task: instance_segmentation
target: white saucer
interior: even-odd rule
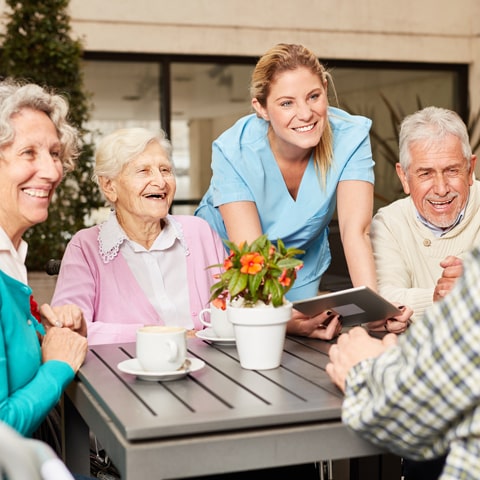
[[[235,343],[235,339],[234,337],[230,338],[221,338],[217,336],[216,335],[212,328],[207,328],[198,331],[195,333],[196,337],[197,337],[203,340],[207,340],[218,344],[227,345],[231,345]]]
[[[178,379],[183,377],[190,373],[197,371],[203,368],[205,364],[201,359],[187,357],[189,364],[186,368],[184,366],[178,370],[171,372],[151,372],[143,370],[137,358],[130,359],[120,362],[117,366],[122,372],[135,375],[141,380],[154,381],[168,381]]]

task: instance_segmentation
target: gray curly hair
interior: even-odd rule
[[[67,119],[69,107],[67,101],[61,96],[38,85],[10,78],[0,81],[0,156],[4,147],[14,141],[15,131],[11,120],[14,115],[24,109],[30,109],[43,112],[50,118],[56,128],[61,146],[60,156],[65,174],[74,169],[75,161],[79,154],[79,131],[69,123]]]

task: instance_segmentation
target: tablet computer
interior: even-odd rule
[[[393,317],[401,314],[400,310],[381,296],[366,286],[361,286],[325,294],[310,298],[293,302],[293,307],[308,316],[315,316],[326,310],[331,310],[343,317],[341,321],[343,326],[350,326]]]

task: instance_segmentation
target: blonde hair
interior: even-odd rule
[[[301,45],[280,43],[268,50],[259,60],[256,65],[251,77],[250,94],[252,99],[254,98],[265,108],[272,84],[278,75],[285,71],[294,70],[300,67],[308,68],[315,75],[317,75],[323,84],[326,82],[330,83],[335,91],[331,77],[329,73],[314,54],[308,49]],[[319,172],[323,182],[325,182],[327,172],[333,161],[333,135],[330,122],[326,122],[325,129],[319,142],[314,149],[314,164],[317,171]]]

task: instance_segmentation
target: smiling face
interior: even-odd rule
[[[261,117],[270,122],[274,135],[273,140],[278,148],[287,151],[298,152],[298,156],[302,156],[318,144],[323,133],[327,122],[327,111],[328,103],[326,82],[322,83],[321,79],[307,68],[301,67],[292,70],[288,70],[278,74],[272,83],[265,108],[254,98],[252,103],[257,112]]]
[[[17,248],[24,232],[30,227],[46,220],[48,213],[48,207],[56,187],[61,180],[63,173],[62,163],[60,159],[61,147],[56,128],[48,116],[43,112],[25,108],[13,116],[11,120],[15,133],[14,139],[12,143],[2,148],[0,158],[0,224]]]
[[[473,183],[473,173],[477,157],[472,156],[470,169],[463,155],[461,142],[458,137],[450,134],[444,138],[427,147],[425,143],[421,141],[413,142],[410,146],[411,161],[407,173],[403,172],[399,164],[397,164],[397,171],[403,186],[405,193],[410,195],[419,213],[427,220],[434,225],[441,228],[447,228],[454,224],[459,214],[465,206],[469,196],[469,188]]]
[[[110,180],[105,177],[99,177],[99,181],[106,198],[114,205],[119,221],[128,234],[137,228],[142,229],[149,225],[160,226],[160,220],[167,216],[175,194],[176,182],[172,166],[167,155],[158,142],[150,142],[143,152],[126,164],[116,178]]]

